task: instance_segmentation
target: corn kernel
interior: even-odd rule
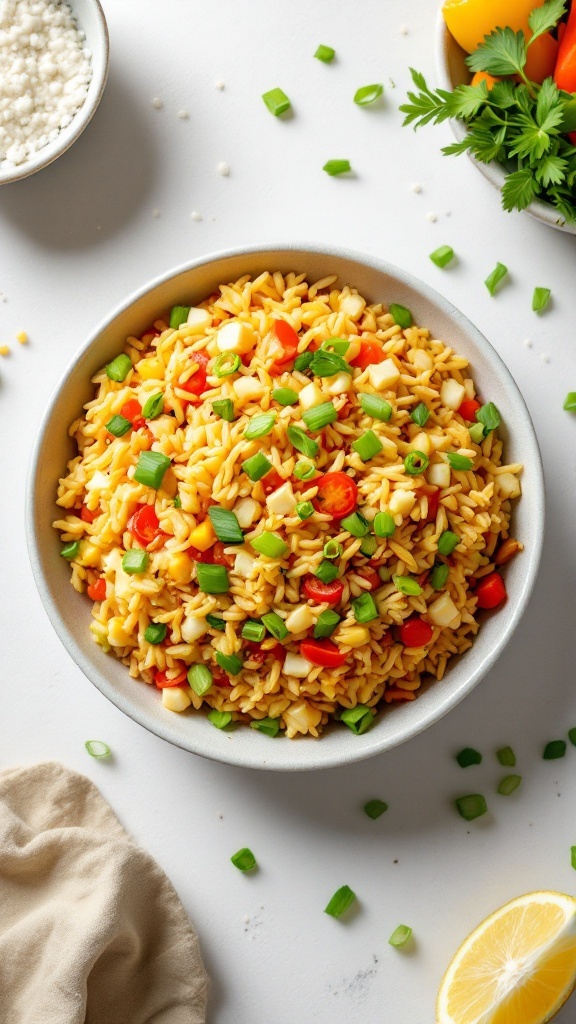
[[[207,550],[216,542],[216,537],[210,520],[206,519],[204,522],[195,527],[191,532],[189,540],[191,546],[202,552]]]
[[[136,364],[135,368],[142,380],[156,379],[164,379],[165,373],[165,367],[163,361],[157,356],[153,357],[148,357],[141,360]]]
[[[370,636],[368,628],[364,626],[359,625],[349,627],[341,630],[338,635],[338,641],[342,644],[353,648],[362,646],[369,642]]]
[[[0,346],[0,356],[7,356],[10,352],[10,350],[9,346],[5,344]]]
[[[29,339],[27,333],[23,331],[19,331],[16,336],[17,340],[20,344],[25,344],[27,343]]]

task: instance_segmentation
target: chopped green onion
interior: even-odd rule
[[[360,552],[366,557],[370,558],[377,551],[378,543],[375,537],[371,535],[368,535],[363,538],[360,548]]]
[[[341,338],[335,337],[326,340],[322,342],[321,349],[329,352],[333,352],[342,357],[346,354],[350,346],[350,342]]]
[[[337,411],[333,403],[329,401],[305,411],[302,418],[310,430],[317,431],[334,422],[337,418]]]
[[[164,623],[152,623],[145,629],[144,637],[145,641],[153,645],[156,645],[160,643],[165,639],[167,632],[167,625]]]
[[[169,323],[170,328],[174,329],[178,329],[181,325],[187,321],[188,316],[191,307],[178,305],[171,308]]]
[[[290,108],[291,104],[290,100],[281,88],[275,88],[263,94],[262,98],[269,111],[275,116],[279,116],[284,113]]]
[[[454,257],[454,252],[453,248],[447,245],[442,245],[432,252],[429,255],[430,260],[439,268],[443,269],[451,262]]]
[[[378,574],[382,582],[389,582],[391,577],[391,573],[389,568],[385,566],[380,566],[378,570]]]
[[[132,429],[132,422],[121,415],[114,415],[106,425],[106,430],[117,438],[121,437]]]
[[[308,368],[312,360],[313,356],[313,351],[305,351],[297,356],[294,363],[294,368],[296,371],[303,372]]]
[[[272,468],[271,463],[260,451],[253,456],[242,463],[242,469],[248,476],[251,481],[256,482],[266,475]]]
[[[331,898],[324,910],[325,913],[335,918],[341,917],[344,912],[355,902],[357,898],[354,892],[348,885],[344,885],[337,890]]]
[[[341,620],[339,615],[335,611],[328,609],[321,613],[315,625],[313,635],[315,639],[325,638],[330,637]]]
[[[220,378],[229,376],[237,372],[241,364],[240,356],[231,352],[223,352],[216,359],[212,370],[213,374]]]
[[[111,754],[111,750],[109,746],[102,741],[96,740],[89,740],[85,742],[85,747],[90,756],[100,758],[109,757]]]
[[[378,512],[375,517],[373,523],[374,531],[377,537],[384,538],[391,537],[394,533],[396,528],[394,519],[390,512],[384,511],[386,512]]]
[[[398,304],[392,303],[389,307],[389,312],[395,323],[404,329],[411,327],[413,321],[411,312],[405,307]]]
[[[573,412],[576,411],[576,392],[569,392],[564,402],[563,406],[564,410]]]
[[[147,551],[138,548],[134,548],[126,551],[122,559],[122,568],[125,573],[130,574],[141,574],[147,571],[149,560],[149,555]]]
[[[73,561],[77,556],[79,552],[80,548],[80,542],[78,541],[69,542],[69,543],[62,547],[60,553],[62,557],[69,561]]]
[[[555,741],[551,741],[547,743],[543,752],[543,759],[548,760],[558,759],[564,757],[566,752],[566,742],[563,740],[557,740]]]
[[[229,589],[228,573],[225,566],[198,562],[196,564],[197,580],[199,589],[204,593],[214,594],[227,593]]]
[[[365,705],[357,704],[354,708],[348,709],[344,709],[341,714],[340,719],[346,725],[357,735],[363,734],[372,724],[374,720],[371,709]]]
[[[356,622],[362,624],[371,621],[379,616],[378,608],[370,592],[364,592],[351,602]]]
[[[380,83],[358,88],[354,96],[354,103],[361,106],[369,105],[381,97],[384,91],[384,86]]]
[[[470,821],[486,813],[488,809],[484,796],[477,794],[472,794],[457,799],[455,802],[456,807],[461,817],[468,821]]]
[[[284,621],[276,612],[272,611],[262,615],[262,621],[270,634],[277,640],[282,640],[289,636],[289,631],[285,625]]]
[[[250,723],[250,727],[259,731],[271,737],[277,736],[280,730],[280,718],[273,718],[268,717],[258,720],[254,720]]]
[[[413,450],[404,458],[404,469],[407,474],[413,476],[419,475],[425,471],[429,464],[429,457],[424,453],[417,450]]]
[[[406,945],[412,935],[412,929],[408,926],[400,924],[393,932],[388,941],[390,945],[397,948],[401,948]]]
[[[331,539],[324,544],[323,553],[324,557],[330,559],[336,559],[341,557],[343,553],[343,548],[341,544],[333,539]]]
[[[516,757],[511,747],[507,746],[498,750],[496,753],[497,759],[502,766],[507,766],[514,767],[516,764]]]
[[[312,516],[314,512],[314,507],[310,501],[306,501],[297,503],[295,510],[298,516],[302,520],[306,520]]]
[[[161,487],[162,482],[164,475],[170,464],[170,460],[167,456],[160,452],[147,450],[140,453],[134,474],[134,479],[141,484],[149,486],[157,490]]]
[[[576,746],[576,728],[573,728],[568,731],[568,735],[569,739],[572,744],[572,745]]]
[[[473,748],[467,748],[462,749],[456,756],[456,759],[460,767],[464,768],[473,765],[482,763],[482,754]]]
[[[542,312],[548,305],[551,293],[550,289],[541,287],[535,287],[532,300],[532,310],[536,312]]]
[[[430,578],[431,587],[436,590],[442,590],[448,580],[450,569],[448,565],[444,563],[441,563],[434,566]]]
[[[255,856],[249,848],[243,848],[238,851],[230,858],[232,863],[241,871],[248,871],[253,869],[257,866]]]
[[[209,721],[218,729],[223,729],[231,723],[232,719],[232,714],[228,712],[212,709],[207,716]]]
[[[351,165],[349,160],[345,159],[332,159],[327,161],[323,168],[326,173],[331,176],[336,176],[342,174],[351,172]]]
[[[464,456],[458,453],[446,452],[446,457],[451,467],[455,471],[467,471],[473,468],[473,460],[466,456]]]
[[[226,631],[226,621],[222,618],[210,613],[206,615],[206,619],[209,625],[213,628],[219,631]]]
[[[342,519],[340,523],[341,527],[353,536],[357,538],[361,538],[365,536],[369,533],[369,527],[365,519],[358,514],[358,512],[355,512]]]
[[[425,404],[421,402],[411,411],[411,418],[418,426],[423,427],[425,426],[430,416],[430,412]]]
[[[383,450],[383,445],[375,433],[370,429],[363,433],[358,439],[351,444],[351,448],[358,454],[363,462],[367,462]]]
[[[191,688],[198,696],[202,696],[208,692],[211,688],[213,683],[213,678],[212,673],[206,665],[199,663],[191,665],[187,672],[187,680]]]
[[[338,576],[339,572],[338,567],[328,560],[323,560],[314,572],[314,575],[318,577],[323,583],[329,583],[335,580]]]
[[[438,549],[439,553],[445,556],[449,556],[460,542],[460,537],[452,531],[447,530],[442,533],[438,541]]]
[[[252,416],[244,430],[244,437],[249,440],[256,439],[268,435],[273,429],[276,418],[276,413],[263,413]]]
[[[495,269],[492,271],[484,282],[491,296],[494,296],[498,285],[506,276],[508,273],[508,269],[504,264],[497,262]]]
[[[266,628],[262,621],[249,619],[244,624],[241,633],[242,638],[250,641],[259,643],[263,640],[266,634]]]
[[[515,774],[511,774],[511,775],[504,777],[500,782],[497,788],[497,792],[502,795],[509,796],[519,787],[522,781],[522,776]]]
[[[473,442],[480,445],[485,435],[485,430],[483,424],[478,421],[469,427],[469,433],[471,438]]]
[[[235,418],[235,411],[233,401],[230,399],[220,399],[212,402],[212,408],[215,414],[219,416],[224,420],[228,422],[233,422]]]
[[[163,412],[164,400],[164,395],[160,392],[152,395],[145,402],[142,412],[143,418],[151,420],[156,418]]]
[[[318,443],[308,436],[305,431],[298,427],[290,424],[287,429],[287,436],[292,445],[300,452],[309,458],[313,458],[318,454],[319,448]]]
[[[576,869],[576,846],[572,846],[571,849],[571,864],[572,868]]]
[[[294,465],[293,474],[298,480],[306,481],[314,477],[316,470],[314,464],[301,460]]]
[[[182,508],[182,504],[181,499],[179,495],[178,495],[174,498],[173,503],[173,507],[178,508],[178,509]]]
[[[208,511],[209,517],[218,540],[225,544],[235,545],[243,543],[244,535],[237,518],[234,512],[215,505],[209,507]]]
[[[258,552],[270,558],[276,559],[281,558],[289,551],[289,546],[278,534],[270,532],[263,532],[250,542],[252,547]]]
[[[236,654],[226,655],[219,651],[216,651],[216,660],[219,666],[231,675],[237,675],[242,669],[242,661]]]
[[[374,799],[367,802],[364,806],[364,810],[368,817],[375,821],[378,818],[388,810],[388,805],[383,801],[379,799]]]
[[[321,348],[313,353],[309,366],[310,369],[315,376],[320,378],[333,376],[340,372],[352,373],[352,368],[342,356],[338,355],[336,351],[331,351]]]
[[[125,353],[121,353],[110,362],[106,367],[106,373],[109,379],[118,382],[123,382],[132,368],[132,362],[129,356]]]
[[[397,590],[401,593],[407,596],[419,596],[422,592],[422,587],[418,584],[417,580],[409,576],[392,575],[392,580]]]
[[[379,396],[369,393],[359,392],[359,398],[360,404],[364,412],[374,418],[384,422],[389,421],[392,415],[393,410],[391,404]]]
[[[295,404],[298,400],[298,394],[293,389],[287,388],[280,388],[272,391],[272,398],[283,406],[287,406]]]
[[[499,412],[494,403],[491,402],[484,405],[478,410],[476,412],[476,420],[482,423],[485,429],[485,434],[495,429],[500,425],[501,417]]]
[[[321,44],[320,44],[315,52],[313,56],[317,59],[325,63],[330,63],[333,59],[335,55],[335,50],[331,47]]]

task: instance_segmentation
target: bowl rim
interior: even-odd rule
[[[93,74],[90,85],[94,82],[95,88],[91,97],[86,96],[84,102],[74,116],[70,125],[71,131],[61,130],[52,144],[48,144],[31,158],[13,169],[0,167],[0,186],[23,180],[50,165],[71,147],[81,135],[93,117],[100,103],[108,77],[109,69],[110,48],[109,33],[106,18],[100,0],[86,0],[94,9],[102,43],[102,60],[98,68],[92,63]],[[73,14],[77,19],[74,0],[68,0]]]
[[[299,243],[242,246],[213,252],[176,266],[158,275],[131,293],[102,318],[66,366],[54,390],[41,419],[29,464],[26,485],[25,527],[28,551],[34,578],[43,606],[61,642],[83,673],[118,709],[147,730],[172,744],[195,754],[237,767],[281,771],[305,771],[339,767],[366,759],[408,741],[441,719],[468,695],[493,666],[511,638],[523,615],[536,583],[544,539],[545,497],[543,465],[537,438],[527,405],[512,375],[496,350],[478,329],[447,299],[410,273],[378,257],[346,248]],[[275,763],[259,756],[255,749],[252,758],[225,746],[218,750],[208,743],[197,742],[193,732],[189,734],[191,742],[185,742],[171,734],[169,720],[151,720],[146,709],[138,707],[113,684],[85,654],[68,628],[47,583],[42,564],[41,547],[35,529],[36,490],[39,461],[45,434],[57,409],[71,371],[103,333],[121,314],[151,291],[183,273],[189,273],[200,267],[232,258],[269,255],[276,258],[281,254],[332,256],[338,260],[351,262],[397,279],[403,285],[416,291],[464,329],[472,342],[513,392],[523,416],[533,461],[534,484],[541,513],[534,526],[534,535],[523,579],[511,613],[507,617],[497,642],[479,664],[473,667],[464,681],[445,696],[424,718],[405,724],[399,735],[378,735],[376,728],[355,739],[362,742],[343,755],[337,750],[322,749],[322,741],[304,737],[299,741],[318,744],[318,759],[312,763],[299,755],[299,744],[294,741],[294,758],[288,763]]]

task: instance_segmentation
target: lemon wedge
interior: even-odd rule
[[[562,1006],[573,990],[576,980],[576,898],[554,892],[536,892],[517,898],[496,911],[478,926],[460,947],[447,970],[440,987],[437,1004],[437,1024],[547,1024]]]

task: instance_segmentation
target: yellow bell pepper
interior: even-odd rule
[[[489,34],[497,27],[510,27],[515,31],[521,30],[528,34],[528,16],[533,9],[542,6],[544,0],[446,0],[442,8],[446,24],[451,34],[463,49],[470,54],[483,40],[485,35]]]
[[[202,552],[207,550],[216,542],[216,536],[210,520],[206,519],[199,525],[194,528],[191,532],[189,540],[191,546]]]

